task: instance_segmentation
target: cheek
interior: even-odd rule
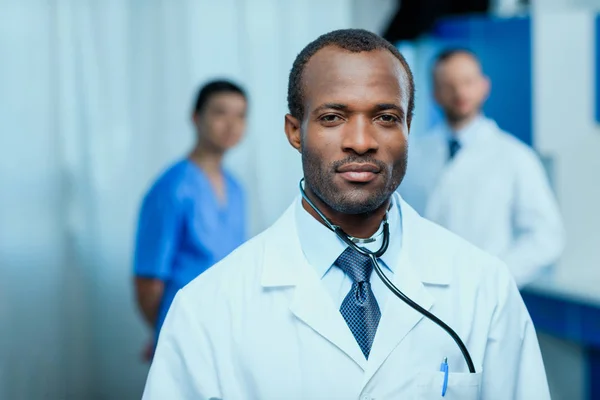
[[[303,136],[301,144],[301,152],[304,168],[307,168],[312,171],[323,170],[327,164],[331,162],[327,150],[320,143],[320,142],[308,137]]]
[[[244,132],[245,128],[245,126],[243,122],[236,122],[233,130],[234,136],[237,138],[241,138]]]
[[[221,134],[226,130],[227,126],[227,122],[225,118],[216,118],[214,124],[215,133],[217,134]]]
[[[341,128],[337,129],[329,128],[326,129],[319,125],[308,123],[306,129],[301,132],[301,144],[302,148],[309,148],[313,154],[317,154],[324,160],[333,159],[343,157],[343,155],[338,154],[341,150],[341,139],[343,136],[343,132]]]
[[[211,118],[206,124],[207,129],[205,131],[207,136],[213,138],[218,137],[220,132],[222,132],[222,128],[223,124],[220,118]]]
[[[453,91],[451,88],[447,87],[442,87],[437,90],[437,96],[442,102],[446,102],[453,98]]]
[[[462,92],[464,96],[468,99],[472,101],[476,101],[481,95],[480,87],[476,83],[470,82],[465,84],[463,89]]]
[[[454,105],[458,97],[458,94],[452,93],[447,93],[446,95],[442,97],[442,105],[448,106],[451,107]]]
[[[408,152],[408,142],[405,135],[403,134],[402,140],[398,140],[397,138],[386,146],[389,156],[390,160],[392,160],[391,164],[396,165],[405,163],[407,158]]]
[[[305,139],[301,143],[301,148],[302,156],[305,160],[310,162],[311,165],[320,164],[323,157],[322,148],[314,145],[309,141]]]

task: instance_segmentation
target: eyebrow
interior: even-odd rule
[[[405,112],[403,108],[393,103],[380,103],[375,105],[374,109],[376,112],[388,110],[393,110],[399,114],[401,118],[405,118]],[[313,114],[317,114],[322,111],[327,109],[331,109],[341,111],[348,111],[349,109],[348,105],[340,103],[324,103],[313,110]]]
[[[377,104],[375,108],[377,112],[378,111],[392,110],[396,111],[403,120],[405,116],[405,112],[403,108],[395,104],[391,103],[379,103],[381,104]]]
[[[349,107],[347,105],[339,103],[324,103],[319,106],[313,110],[313,114],[316,114],[326,109],[332,109],[342,111],[347,111]]]

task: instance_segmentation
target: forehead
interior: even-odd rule
[[[242,107],[246,106],[246,101],[245,97],[241,94],[236,92],[228,91],[224,91],[222,92],[218,92],[211,95],[208,97],[206,105],[209,106],[223,106],[238,107]]]
[[[482,71],[479,61],[471,55],[467,53],[458,53],[436,66],[434,72],[434,76],[438,79],[451,79],[454,77],[472,75],[480,75]]]
[[[324,102],[331,102],[361,105],[366,105],[370,103],[396,103],[406,109],[408,104],[408,77],[399,60],[387,50],[376,50],[365,52],[351,52],[332,45],[319,50],[308,62],[303,73],[303,83],[305,106],[312,108]]]

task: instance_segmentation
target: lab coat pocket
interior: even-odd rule
[[[422,372],[417,375],[416,396],[413,398],[422,400],[435,399],[445,399],[452,400],[456,399],[465,400],[476,400],[480,398],[480,389],[482,376],[482,372],[476,373],[449,373],[446,393],[442,397],[442,392],[444,377],[444,372]]]

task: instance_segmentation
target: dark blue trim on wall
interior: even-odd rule
[[[437,24],[434,33],[435,40],[443,47],[467,47],[479,56],[485,73],[492,79],[491,95],[484,107],[484,112],[496,121],[501,128],[512,134],[527,144],[532,145],[533,119],[532,68],[531,22],[529,17],[519,17],[503,19],[480,16],[471,16],[443,20]]]
[[[587,374],[586,385],[587,398],[591,400],[600,399],[600,307],[566,298],[555,297],[551,295],[525,289],[521,294],[533,321],[537,331],[546,333],[553,336],[576,343],[585,349]]]
[[[600,399],[600,349],[596,348],[589,348],[586,354],[586,360],[588,373],[586,378],[588,383],[587,388],[587,395],[588,399]]]

